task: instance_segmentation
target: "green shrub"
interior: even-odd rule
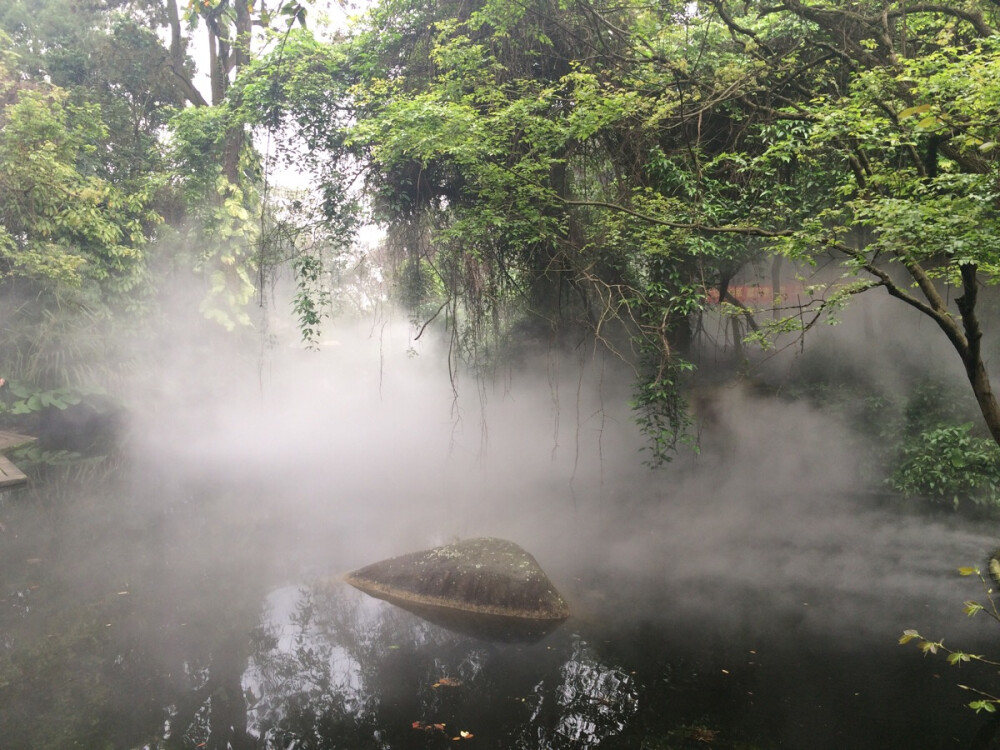
[[[926,430],[903,445],[898,464],[887,482],[896,490],[908,496],[922,496],[930,499],[950,502],[956,507],[963,501],[968,500],[978,504],[1000,505],[1000,447],[993,440],[970,435],[971,423],[940,427]]]

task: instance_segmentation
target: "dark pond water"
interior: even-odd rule
[[[277,514],[249,492],[237,500],[214,488],[163,488],[164,477],[117,465],[52,470],[30,490],[7,493],[0,500],[2,555],[0,686],[0,748],[23,748],[598,748],[968,748],[989,723],[962,706],[972,696],[956,687],[960,681],[989,689],[997,681],[989,671],[953,667],[895,642],[905,626],[989,649],[988,623],[968,623],[960,603],[980,593],[952,570],[991,542],[986,530],[954,518],[902,519],[898,511],[873,510],[867,500],[828,496],[813,505],[813,526],[794,540],[769,536],[767,522],[746,529],[747,553],[698,551],[699,521],[664,534],[671,512],[659,509],[653,540],[641,544],[607,526],[603,550],[573,551],[563,539],[535,551],[573,604],[577,615],[539,644],[498,644],[451,633],[343,585],[333,573],[350,567],[359,548],[348,531],[308,527],[291,508]],[[321,564],[311,557],[316,535],[329,534],[330,545]],[[773,513],[777,527],[790,506],[756,506],[754,515]],[[838,525],[846,510],[864,522]],[[735,509],[723,504],[700,523]]]
[[[643,467],[628,412],[612,414],[609,404],[626,404],[620,392],[581,396],[608,379],[603,369],[549,374],[524,389],[470,390],[474,407],[458,403],[434,360],[422,360],[432,375],[413,374],[420,358],[387,368],[369,350],[357,355],[344,345],[326,376],[303,378],[299,370],[269,369],[264,397],[234,359],[222,377],[164,377],[131,428],[126,454],[76,466],[21,465],[34,478],[31,488],[0,494],[0,749],[7,750],[230,748],[261,750],[446,748],[742,748],[860,749],[971,748],[992,725],[963,706],[973,697],[959,683],[997,692],[996,670],[952,665],[896,641],[906,627],[977,653],[1000,655],[995,622],[963,615],[963,600],[983,597],[977,581],[956,575],[957,567],[981,562],[998,541],[995,523],[880,504],[857,489],[858,458],[835,423],[798,405],[725,397],[698,458],[652,474]],[[448,632],[340,583],[340,574],[380,559],[472,536],[511,538],[534,555],[573,607],[575,615],[545,639],[530,645],[492,643]]]

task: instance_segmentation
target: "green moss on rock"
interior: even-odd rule
[[[505,640],[524,640],[542,636],[570,616],[570,608],[533,557],[514,542],[495,538],[475,538],[456,543],[396,557],[370,565],[345,575],[346,582],[370,595],[384,599],[446,627],[484,637]]]

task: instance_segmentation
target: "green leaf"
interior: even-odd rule
[[[899,113],[898,118],[903,119],[919,114],[922,114],[930,110],[931,104],[923,104],[905,109]]]
[[[975,615],[984,610],[983,605],[971,600],[964,601],[964,611],[966,615],[970,617]]]
[[[14,395],[21,399],[27,398],[32,392],[27,386],[19,383],[10,383],[10,392]]]

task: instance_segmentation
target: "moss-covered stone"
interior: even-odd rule
[[[378,562],[347,574],[344,581],[368,594],[388,601],[445,627],[488,639],[509,640],[532,640],[542,637],[570,616],[570,608],[533,557],[515,543],[497,538],[475,538]]]

